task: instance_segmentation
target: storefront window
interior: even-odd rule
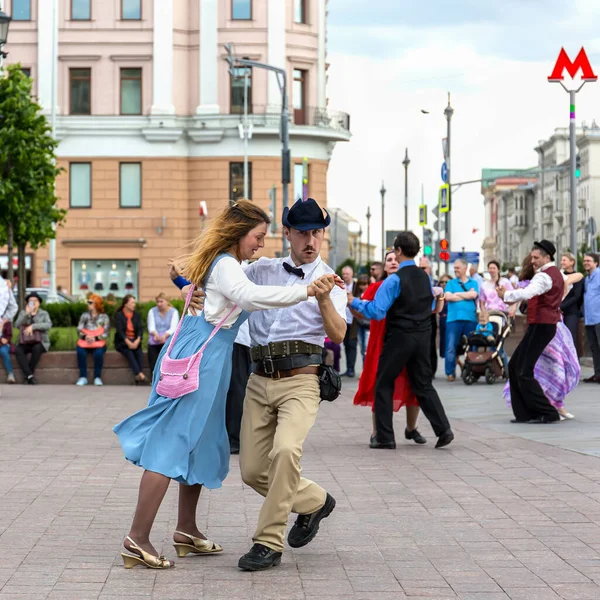
[[[127,294],[131,294],[138,298],[139,294],[138,288],[139,282],[139,269],[137,260],[71,260],[72,276],[71,288],[73,296],[85,297],[89,290],[104,298],[110,292],[117,298],[121,298]]]

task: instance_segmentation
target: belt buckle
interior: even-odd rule
[[[263,359],[263,366],[265,374],[273,379],[280,379],[281,377],[280,372],[274,369],[274,362],[271,356],[268,356]]]

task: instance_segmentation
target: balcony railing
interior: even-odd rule
[[[340,111],[335,111],[319,107],[307,107],[304,109],[290,109],[289,114],[290,115],[289,122],[293,125],[300,126],[304,125],[332,129],[346,132],[350,132],[350,115]],[[281,105],[253,105],[248,117],[255,126],[260,125],[265,126],[278,127],[280,123]],[[240,118],[243,118],[243,114],[240,114]]]

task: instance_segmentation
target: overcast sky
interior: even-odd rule
[[[371,240],[381,240],[380,190],[382,178],[388,191],[386,197],[386,229],[404,229],[404,148],[409,147],[409,227],[417,231],[422,182],[425,190],[425,202],[431,209],[437,201],[442,155],[441,139],[446,135],[445,107],[449,90],[455,112],[452,121],[452,181],[457,182],[481,178],[481,168],[525,168],[538,164],[534,147],[539,140],[550,137],[556,127],[569,127],[569,97],[560,85],[547,82],[562,44],[573,60],[583,44],[596,73],[600,76],[600,0],[505,0],[500,3],[487,0],[354,0],[328,0],[328,56],[329,68],[328,93],[331,108],[351,114],[352,141],[336,145],[329,170],[328,205],[342,207],[366,226],[366,206],[371,206]],[[480,250],[483,239],[483,200],[479,184],[471,184],[454,193],[452,250]],[[577,121],[600,119],[600,82],[587,84],[577,96]],[[421,114],[421,108],[431,111],[429,115]]]

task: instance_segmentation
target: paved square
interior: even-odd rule
[[[531,430],[505,426],[509,416],[500,399],[501,386],[440,384],[441,395],[453,420],[457,440],[445,450],[434,450],[432,432],[423,417],[420,428],[430,442],[422,448],[401,439],[404,413],[396,417],[398,450],[373,452],[366,445],[370,430],[370,411],[350,405],[356,381],[348,383],[344,395],[333,404],[324,404],[305,447],[304,472],[324,486],[337,499],[337,507],[313,543],[299,550],[286,549],[281,566],[268,572],[248,574],[237,570],[237,560],[250,546],[261,498],[241,482],[236,456],[231,459],[231,472],[222,489],[202,495],[199,510],[199,527],[226,548],[223,555],[177,559],[170,542],[176,519],[176,485],[172,486],[157,519],[152,541],[177,565],[172,571],[124,570],[120,559],[121,541],[131,521],[141,470],[125,462],[111,426],[146,403],[148,390],[133,387],[1,386],[0,404],[0,600],[118,600],[148,598],[165,600],[212,599],[298,600],[312,598],[355,600],[448,599],[477,600],[600,600],[600,459],[563,449],[590,417],[596,423],[594,391],[581,385],[569,400],[569,408],[580,420]],[[589,432],[585,442],[592,454],[600,450],[600,441]],[[551,445],[523,438],[547,435]]]

